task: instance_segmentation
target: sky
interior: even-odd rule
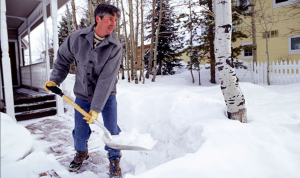
[[[157,76],[156,82],[151,82],[151,77],[143,84],[128,83],[127,80],[119,80],[117,86],[118,116],[118,123],[123,132],[128,133],[134,128],[139,134],[148,134],[157,142],[151,151],[122,151],[121,166],[124,178],[181,178],[185,177],[218,178],[222,177],[239,178],[266,178],[283,177],[296,178],[300,177],[300,112],[299,108],[300,98],[300,83],[285,85],[259,85],[251,83],[251,71],[244,69],[235,69],[240,81],[239,85],[245,97],[247,110],[248,123],[242,123],[227,118],[225,102],[219,84],[209,84],[209,70],[202,66],[201,73],[201,85],[198,84],[198,74],[194,70],[195,83],[191,83],[191,73],[185,69],[178,69],[176,75],[164,76]],[[67,168],[74,155],[72,134],[74,109],[68,103],[64,103],[66,113],[62,116],[52,116],[25,121],[15,122],[5,114],[1,113],[1,178],[46,178],[50,177],[71,178],[102,178],[107,177],[108,163],[102,140],[103,131],[95,125],[91,125],[92,134],[89,140],[89,150],[90,158],[84,162],[80,170],[74,173],[67,172]],[[62,84],[63,92],[73,100],[76,99],[72,90],[74,83],[75,76],[69,74],[67,78]],[[102,122],[101,116],[97,119]]]

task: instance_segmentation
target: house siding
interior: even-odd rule
[[[273,14],[278,14],[276,18],[277,20],[271,29],[271,24],[268,24],[268,31],[278,30],[278,37],[274,37],[268,38],[270,62],[274,61],[281,61],[285,58],[287,60],[300,60],[300,54],[289,54],[289,36],[300,35],[296,33],[290,35],[290,28],[300,29],[300,15],[296,17],[291,18],[289,16],[296,12],[288,11],[288,8],[293,5],[284,6],[275,8],[273,6],[273,1],[266,1],[266,7],[268,7],[266,14],[271,14],[273,10]],[[260,24],[256,21],[256,30],[257,52],[257,61],[263,62],[267,62],[266,43],[266,39],[262,37],[262,28]],[[243,29],[251,31],[251,18],[246,19],[242,19],[245,21],[237,28],[243,28]],[[252,38],[251,37],[242,40],[238,40],[232,44],[235,48],[236,47],[245,43],[252,43]],[[260,8],[259,4],[257,1],[255,9]],[[242,55],[240,55],[236,58],[242,59]],[[248,59],[246,61],[250,61],[253,59]],[[286,13],[279,13],[284,11]]]

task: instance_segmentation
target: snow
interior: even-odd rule
[[[117,85],[118,91],[117,97],[118,105],[118,124],[126,134],[140,133],[137,135],[148,134],[158,141],[151,151],[122,151],[121,167],[125,178],[171,178],[194,177],[211,178],[228,177],[232,178],[275,177],[283,177],[296,178],[300,177],[300,112],[299,108],[300,98],[300,84],[280,85],[256,85],[251,83],[251,72],[243,69],[236,69],[241,89],[245,97],[248,117],[248,123],[244,124],[227,118],[225,102],[219,85],[209,83],[209,70],[202,67],[201,72],[201,85],[198,85],[198,74],[194,71],[195,85],[191,81],[190,72],[185,69],[177,70],[178,74],[171,76],[157,76],[156,83],[146,79],[146,84],[136,84],[120,80]],[[63,117],[53,116],[15,123],[6,115],[1,112],[1,178],[15,178],[24,177],[28,178],[49,177],[57,175],[62,178],[90,178],[107,177],[108,163],[101,139],[103,132],[95,125],[90,126],[93,132],[89,141],[90,159],[85,162],[78,173],[71,173],[67,171],[67,167],[75,152],[72,146],[73,141],[71,136],[74,110],[69,104],[65,103],[66,111]],[[64,93],[74,101],[75,97],[70,86],[74,85],[74,75],[69,75],[62,85]],[[24,128],[39,128],[30,132]],[[54,127],[50,125],[50,121],[57,123]],[[46,130],[49,135],[43,135]],[[63,145],[55,147],[57,143]],[[55,151],[49,151],[49,147]]]
[[[1,165],[3,165],[2,163],[8,164],[13,163],[26,156],[31,150],[33,146],[33,139],[30,134],[30,132],[21,125],[16,123],[13,119],[8,116],[7,114],[0,112],[1,124]]]
[[[112,140],[111,140],[107,143],[110,143],[120,145],[135,146],[144,148],[148,150],[150,150],[154,147],[157,142],[157,140],[154,140],[149,133],[144,134],[140,134],[137,129],[132,129],[131,131],[127,132],[122,132],[118,135],[114,136],[112,136]]]

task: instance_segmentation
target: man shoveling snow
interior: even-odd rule
[[[92,117],[85,117],[75,109],[75,127],[73,132],[74,145],[76,152],[74,159],[70,164],[69,170],[74,171],[80,168],[84,160],[89,159],[88,150],[88,146],[87,142],[90,136],[91,132],[89,125],[93,123],[98,117],[100,111],[102,114],[104,125],[111,135],[118,135],[121,131],[117,123],[117,113],[116,90],[117,76],[122,55],[122,46],[119,41],[112,32],[116,26],[117,19],[120,18],[120,10],[115,6],[107,4],[99,4],[94,12],[95,22],[94,26],[79,30],[72,33],[59,48],[57,55],[49,81],[45,83],[45,89],[49,91],[48,87],[53,87],[62,83],[68,74],[70,65],[75,60],[77,64],[75,85],[74,88],[74,93],[76,97],[75,103],[88,113]],[[114,149],[106,145],[104,150],[108,151],[108,158],[110,162],[109,171],[109,177],[122,177],[120,165],[121,155],[120,150]]]

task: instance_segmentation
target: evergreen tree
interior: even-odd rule
[[[62,44],[65,40],[72,32],[76,30],[73,24],[73,22],[71,14],[70,13],[69,18],[68,20],[68,15],[67,11],[63,17],[62,15],[62,19],[59,23],[58,30],[59,28],[58,34],[59,42],[59,46],[63,45]],[[74,60],[74,61],[70,66],[69,73],[74,74],[76,73],[76,60]],[[69,22],[70,24],[67,23]],[[69,28],[68,26],[69,24]]]
[[[71,31],[69,34],[68,23],[68,18],[67,13],[66,11],[65,15],[62,16],[62,19],[59,23],[58,29],[59,29],[58,33],[59,41],[59,46],[63,43],[66,38],[71,34],[71,32],[75,31],[75,29],[73,23],[72,18],[70,18],[70,23]]]
[[[179,27],[179,23],[175,21],[176,17],[173,11],[173,9],[170,5],[168,0],[163,1],[163,9],[162,20],[160,28],[160,31],[158,39],[157,58],[157,62],[158,66],[157,75],[166,75],[171,74],[171,75],[175,74],[174,67],[182,67],[182,64],[179,62],[183,59],[178,58],[182,55],[178,52],[183,48],[183,37],[178,36]],[[155,26],[157,26],[159,18],[158,16],[160,0],[156,0]],[[146,69],[147,67],[149,55],[149,50],[145,56]],[[152,38],[150,31],[148,36],[146,36],[146,40]],[[151,25],[147,25],[145,29],[151,29]],[[152,15],[151,14],[147,16],[147,19],[151,19]]]

